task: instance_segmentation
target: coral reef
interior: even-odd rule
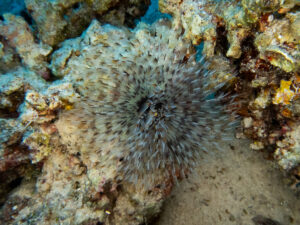
[[[57,0],[53,1],[43,0],[25,0],[27,9],[31,14],[35,22],[39,32],[39,37],[43,42],[52,46],[58,44],[68,38],[79,36],[89,25],[93,18],[98,18],[102,21],[111,23],[115,25],[122,25],[126,24],[132,26],[134,25],[134,20],[145,13],[150,1],[146,0],[128,0],[124,1],[114,0],[108,0],[104,1],[98,0]]]
[[[237,112],[242,118],[241,131],[237,135],[252,138],[252,149],[269,151],[282,168],[300,178],[300,125],[299,28],[299,2],[294,0],[284,1],[244,0],[240,1],[180,0],[159,0],[159,11],[173,15],[172,22],[163,20],[152,25],[141,23],[135,28],[135,19],[144,14],[150,2],[146,0],[107,1],[91,0],[25,0],[27,10],[18,16],[8,13],[0,17],[0,180],[0,219],[7,224],[142,224],[158,213],[165,198],[169,194],[176,179],[182,179],[196,163],[199,152],[219,138],[224,138],[224,129],[231,126],[230,119],[221,112],[224,103],[227,112]],[[196,60],[195,45],[203,44],[205,62]],[[230,96],[234,93],[234,101]]]
[[[74,59],[80,57],[85,52],[84,48],[89,46],[90,40],[93,45],[100,44],[105,51],[105,43],[117,43],[120,39],[120,35],[128,39],[131,33],[128,29],[103,28],[95,21],[81,38],[68,40],[52,55],[52,47],[43,43],[43,38],[48,39],[51,45],[55,45],[66,38],[80,34],[84,27],[77,24],[67,29],[77,29],[75,33],[67,31],[67,35],[61,38],[61,30],[57,31],[51,40],[49,29],[44,37],[40,29],[66,20],[68,26],[72,21],[56,15],[62,15],[67,11],[69,2],[65,2],[65,8],[61,11],[51,11],[59,20],[46,20],[46,24],[38,23],[37,14],[38,9],[27,1],[27,7],[37,24],[28,24],[28,18],[24,18],[10,14],[4,14],[0,24],[1,35],[0,56],[1,77],[0,96],[1,133],[0,142],[1,146],[0,163],[0,203],[2,207],[0,211],[1,221],[7,224],[12,223],[32,223],[97,224],[103,222],[113,224],[141,224],[159,212],[160,208],[168,190],[159,188],[146,192],[138,192],[135,186],[131,184],[120,186],[116,180],[110,179],[111,174],[116,175],[114,161],[110,167],[105,168],[101,167],[105,159],[97,156],[92,150],[88,155],[68,145],[67,140],[70,136],[76,138],[77,132],[71,129],[74,124],[69,124],[58,117],[60,111],[73,109],[75,102],[79,101],[79,96],[86,96],[91,95],[91,90],[85,90],[88,82],[84,80],[86,72],[92,71],[85,67],[80,70],[82,74],[75,73],[71,66]],[[103,12],[92,12],[90,19],[98,13],[102,14],[101,21],[108,21],[120,14],[120,22],[114,21],[118,24],[133,23],[133,19],[142,14],[145,8],[144,1],[128,1],[120,3],[116,2],[113,10],[104,9],[104,5],[97,5]],[[96,1],[78,2],[77,6],[72,3],[72,7],[85,5],[90,10],[100,2]],[[57,9],[63,9],[52,1],[46,1]],[[73,22],[81,14],[73,14]],[[38,28],[39,35],[34,34],[34,28]],[[66,50],[67,43],[75,43]],[[104,63],[110,53],[105,57],[101,57]],[[84,65],[78,61],[78,68]],[[86,14],[91,11],[79,11]],[[53,81],[57,77],[62,80]],[[109,36],[115,34],[115,39]],[[64,133],[68,128],[70,133]],[[37,6],[43,2],[36,2]]]
[[[300,67],[300,51],[299,46],[300,34],[299,30],[300,22],[300,13],[287,13],[283,19],[274,19],[272,15],[268,15],[268,25],[261,28],[263,33],[257,35],[255,39],[255,45],[260,53],[259,57],[264,60],[269,61],[273,65],[282,69],[287,72],[292,72],[299,71]]]
[[[204,43],[203,53],[211,62],[220,61],[220,65],[213,63],[214,69],[218,70],[224,66],[224,60],[228,62],[229,66],[235,71],[236,77],[231,79],[227,72],[219,73],[218,80],[224,81],[228,80],[229,90],[234,90],[237,94],[236,100],[240,106],[237,111],[244,118],[242,123],[243,131],[238,136],[245,135],[253,140],[251,147],[258,150],[269,149],[282,168],[286,170],[291,171],[299,166],[298,134],[299,126],[297,122],[299,118],[299,71],[300,59],[299,50],[300,46],[299,25],[299,1],[267,1],[253,0],[231,1],[187,0],[183,1],[173,0],[160,0],[159,5],[162,12],[169,13],[174,16],[173,29],[184,29],[184,36],[195,44]]]
[[[299,140],[300,132],[300,128],[299,121],[298,123],[294,123],[289,127],[289,131],[288,131],[284,134],[283,139],[276,142],[277,148],[275,152],[275,156],[279,162],[280,165],[285,169],[290,169],[294,167],[294,165],[295,165],[299,164],[300,160],[300,138]]]
[[[40,170],[40,166],[39,162],[43,161],[49,154],[52,148],[50,135],[54,132],[51,122],[56,116],[59,109],[71,107],[77,95],[70,84],[66,83],[49,85],[37,74],[24,68],[20,67],[13,72],[1,74],[0,97],[1,134],[0,137],[0,170],[2,182],[0,186],[1,198],[0,203],[2,204],[6,197],[4,193],[8,192],[15,187],[14,183],[17,182],[16,184],[23,179],[31,179]],[[10,179],[3,179],[8,176]]]
[[[194,61],[194,50],[189,41],[182,40],[179,32],[171,30],[169,21],[162,21],[151,26],[142,23],[133,31],[108,25],[102,26],[95,19],[81,37],[64,41],[59,49],[52,53],[49,67],[52,74],[61,80],[46,83],[31,67],[21,68],[2,76],[12,80],[2,88],[2,94],[10,99],[15,92],[21,99],[16,107],[12,109],[12,103],[2,106],[6,111],[13,110],[17,112],[15,122],[22,127],[16,146],[24,146],[26,154],[26,161],[42,169],[34,179],[26,179],[19,188],[14,190],[3,206],[1,218],[8,223],[12,222],[52,223],[81,224],[102,222],[114,224],[141,224],[159,212],[162,202],[170,192],[176,179],[184,177],[196,162],[200,147],[204,149],[215,138],[222,138],[225,127],[230,127],[229,119],[221,113],[223,96],[212,98],[211,93],[220,87],[213,84],[212,76],[223,77],[216,72],[206,72],[210,65]],[[223,121],[227,125],[222,129],[213,120]],[[179,134],[175,129],[178,125],[185,131]],[[34,80],[39,82],[29,82],[28,78]],[[223,66],[229,63],[224,59]],[[140,144],[135,148],[132,143]],[[214,113],[209,112],[213,107]]]
[[[174,18],[174,23],[175,29],[181,26],[184,30],[184,36],[189,39],[192,40],[193,44],[199,44],[203,40],[205,40],[204,51],[206,55],[213,55],[214,48],[216,43],[215,41],[216,37],[216,24],[212,23],[213,17],[211,13],[207,10],[208,2],[203,0],[199,1],[189,1],[167,0],[159,0],[159,8],[161,12],[171,14]]]
[[[0,119],[0,126],[1,130],[0,139],[0,178],[1,182],[0,195],[0,204],[3,204],[6,198],[7,193],[13,188],[17,185],[19,177],[24,174],[24,170],[26,166],[30,161],[28,153],[26,152],[26,148],[16,145],[20,140],[22,134],[23,126],[14,119]]]

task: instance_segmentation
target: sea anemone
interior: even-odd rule
[[[173,180],[186,174],[199,162],[199,156],[201,152],[224,136],[224,130],[230,126],[228,117],[222,112],[224,108],[221,102],[223,95],[215,93],[220,86],[213,88],[211,76],[216,72],[207,70],[207,64],[203,60],[197,61],[191,50],[191,45],[178,36],[171,36],[175,32],[170,30],[167,26],[161,26],[163,31],[144,29],[140,33],[136,30],[136,37],[119,42],[123,44],[113,43],[100,47],[101,52],[106,51],[112,56],[100,65],[95,65],[94,72],[89,76],[85,78],[85,95],[73,110],[65,113],[67,117],[72,114],[78,115],[75,123],[82,139],[81,147],[88,151],[96,148],[100,157],[106,157],[107,162],[113,159],[117,159],[116,171],[119,179],[128,182],[140,183],[149,188],[159,184],[164,185],[169,178]],[[178,50],[180,44],[187,46]],[[144,41],[139,41],[138,37],[142,37]],[[110,149],[104,152],[103,148]]]

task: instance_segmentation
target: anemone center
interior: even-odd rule
[[[163,96],[149,95],[151,96],[146,96],[140,99],[137,103],[138,123],[140,127],[143,127],[143,129],[147,129],[158,123],[159,123],[160,120],[164,118],[164,115],[165,107],[163,103],[161,97]]]
[[[156,103],[154,108],[157,110],[158,110],[162,109],[163,105],[163,103],[162,102],[158,102]]]
[[[164,107],[163,108],[163,103],[158,99],[157,99],[154,97],[142,97],[137,103],[137,111],[140,115],[143,114],[147,114],[151,111],[152,112],[157,112],[157,113],[162,111]]]

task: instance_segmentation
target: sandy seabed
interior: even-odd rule
[[[220,143],[223,147],[223,151],[219,151],[218,154],[207,154],[201,164],[188,179],[184,180],[174,189],[169,198],[164,205],[163,212],[154,224],[157,225],[261,225],[290,225],[300,225],[300,199],[292,189],[287,184],[286,179],[281,171],[277,167],[274,161],[266,160],[266,155],[261,152],[252,150],[248,147],[250,142],[246,140],[240,140],[233,138],[232,143]]]

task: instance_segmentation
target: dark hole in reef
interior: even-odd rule
[[[129,9],[130,8],[135,9],[130,11],[126,10],[125,17],[125,24],[130,28],[134,28],[140,19],[141,17],[145,15],[151,3],[151,1],[149,0],[144,0],[143,3],[137,6],[134,6],[128,2],[125,3],[125,0],[123,4],[126,5],[130,5]]]
[[[227,32],[225,26],[218,26],[216,30],[217,32],[217,38],[216,42],[215,53],[216,53],[220,52],[222,55],[226,55],[226,53],[229,47],[229,43],[227,39]]]
[[[281,135],[278,139],[279,141],[283,141],[284,137],[282,136]]]
[[[139,101],[137,103],[138,108],[137,112],[141,112],[141,111],[144,107],[144,106],[146,103],[148,99],[147,95],[146,97],[144,97]]]
[[[55,76],[50,69],[46,69],[42,74],[41,72],[41,77],[45,80],[49,82],[54,82],[54,81],[62,79],[62,78]],[[47,61],[48,62],[50,63],[51,62],[51,58],[48,58]]]
[[[75,187],[73,188],[78,189],[80,188],[80,182],[78,181],[76,181],[74,185]]]
[[[125,17],[124,25],[122,21],[121,24],[132,29],[133,28],[137,25],[140,20],[141,17],[144,16],[148,9],[151,2],[150,0],[145,0],[141,1],[141,3],[132,4],[131,1],[127,0],[122,0],[124,1],[119,1],[119,3],[114,6],[110,8],[109,12],[119,12],[124,13]],[[112,13],[116,15],[112,16],[118,20],[113,19],[113,20],[105,18],[103,16],[95,15],[98,20],[102,22],[100,23],[107,24],[111,24],[116,26],[120,26],[119,16],[114,13]],[[106,15],[108,14],[103,14]]]
[[[72,9],[76,10],[80,8],[81,4],[79,2],[75,3],[72,7]]]
[[[17,118],[19,115],[18,108],[23,101],[25,96],[25,94],[23,93],[14,93],[9,96],[9,99],[12,104],[13,105],[9,108],[5,109],[0,109],[0,118]]]
[[[0,15],[0,20],[3,21],[4,21],[4,19],[3,15]]]
[[[13,111],[11,112],[6,110],[0,109],[0,118],[8,119],[9,118],[17,118],[19,117],[19,113],[17,111]]]
[[[234,63],[237,67],[237,71],[239,71],[239,75],[237,75],[243,79],[247,79],[245,80],[250,81],[254,79],[255,77],[255,73],[254,73],[250,70],[249,70],[247,65],[248,63],[251,59],[255,59],[258,55],[258,52],[254,44],[254,38],[253,36],[249,36],[242,41],[241,46],[242,54],[240,58],[234,60]]]
[[[30,26],[31,25],[33,24],[33,19],[30,14],[29,14],[27,10],[22,10],[20,13],[20,14]]]
[[[253,58],[257,57],[259,53],[254,44],[254,38],[256,37],[252,36],[249,36],[243,40],[241,44],[242,48],[242,51],[244,55],[244,57],[248,57]],[[243,56],[242,54],[241,59]]]
[[[290,10],[290,12],[296,13],[296,12],[300,10],[300,5],[296,5],[295,7]]]
[[[286,13],[282,13],[274,12],[273,15],[275,19],[283,19],[285,17]]]
[[[0,118],[17,118],[19,115],[18,109],[20,105],[24,101],[25,95],[25,93],[23,92],[15,92],[17,93],[13,93],[9,96],[9,100],[12,104],[12,106],[8,108],[4,109],[0,109]],[[2,97],[1,95],[0,97]]]
[[[270,130],[274,129],[274,128],[276,129],[283,126],[283,124],[278,120],[276,116],[278,112],[277,109],[271,106],[270,106],[266,108],[267,112],[263,114],[263,118],[264,116],[265,120],[269,120],[271,122],[267,123],[268,125],[267,129]]]
[[[19,186],[21,183],[23,179],[22,177],[19,177],[17,178],[11,182],[9,184],[9,189],[11,189],[11,190]]]
[[[95,224],[98,225],[104,225],[104,223],[99,221]]]

